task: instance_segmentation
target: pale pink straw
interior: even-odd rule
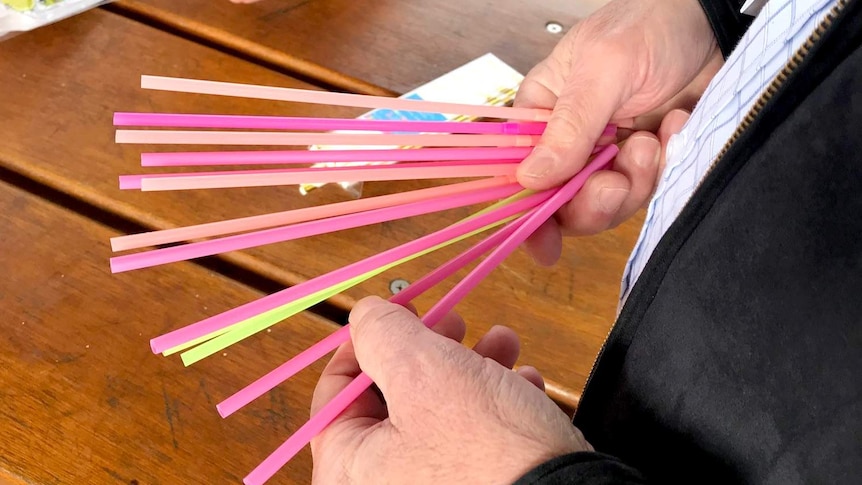
[[[324,167],[289,169],[240,170],[235,171],[132,175],[120,176],[120,189],[140,189],[145,191],[183,190],[272,186],[311,183],[337,183],[347,181],[357,182],[432,179],[514,176],[517,168],[517,162],[465,164],[467,163],[446,161],[447,162],[420,162],[390,165],[379,165],[356,168],[352,167]]]
[[[225,165],[286,164],[329,162],[376,162],[400,161],[405,162],[454,160],[522,160],[531,153],[532,147],[470,147],[466,148],[376,149],[332,150],[243,151],[213,152],[175,152],[141,153],[141,166],[192,166]]]
[[[620,150],[613,144],[603,151],[589,164],[543,204],[532,210],[522,225],[481,262],[445,296],[426,313],[422,320],[426,326],[431,327],[437,323],[465,296],[540,226],[576,194],[592,173],[608,164]],[[245,485],[262,485],[336,418],[366,390],[374,383],[363,371],[306,423],[249,474],[244,480]]]
[[[213,128],[267,130],[298,130],[321,131],[344,130],[392,132],[426,132],[464,134],[512,134],[539,135],[545,130],[546,122],[476,122],[442,121],[385,120],[356,118],[327,118],[196,114],[162,113],[129,113],[119,112],[114,114],[114,126],[162,127]]]
[[[395,134],[272,132],[204,131],[144,130],[116,130],[115,142],[122,144],[168,144],[205,145],[292,145],[296,146],[319,145],[344,145],[458,147],[534,146],[539,141],[540,135],[470,134]]]
[[[552,191],[544,191],[521,199],[489,212],[452,225],[435,232],[349,265],[248,303],[155,338],[151,340],[151,347],[154,353],[161,353],[190,341],[212,334],[229,326],[286,304],[290,302],[317,292],[430,248],[498,221],[520,213],[535,206],[550,197]]]
[[[504,186],[488,188],[462,194],[438,196],[427,200],[372,210],[354,214],[349,214],[237,235],[111,258],[110,262],[111,272],[116,273],[171,263],[303,238],[431,213],[452,209],[505,198],[523,190],[519,184],[510,184]]]
[[[220,415],[224,418],[230,415],[307,367],[339,346],[349,340],[349,323],[278,367],[221,402],[216,407]],[[524,222],[524,216],[507,225],[421,278],[390,298],[391,302],[404,305],[478,258],[492,248],[499,244]]]
[[[425,101],[412,99],[317,91],[289,88],[178,78],[143,75],[141,79],[141,87],[147,89],[238,97],[317,104],[371,108],[385,108],[397,110],[467,115],[476,117],[497,118],[526,121],[548,121],[551,110],[526,108],[518,108]]]
[[[192,240],[286,225],[365,211],[426,200],[440,196],[452,196],[477,190],[514,183],[514,179],[510,177],[494,177],[416,190],[361,199],[240,218],[123,236],[111,238],[111,247],[114,252]]]

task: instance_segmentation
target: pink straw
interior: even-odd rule
[[[545,130],[546,122],[475,122],[441,121],[385,120],[354,118],[327,118],[225,115],[162,113],[129,113],[119,112],[114,114],[114,126],[212,128],[278,130],[304,130],[317,131],[350,130],[392,132],[428,132],[462,134],[508,134],[539,135]]]
[[[293,145],[297,146],[318,145],[347,145],[457,147],[461,146],[469,147],[533,146],[539,141],[540,135],[460,134],[394,134],[326,133],[262,132],[212,131],[133,130],[116,130],[115,142],[123,144],[133,143],[139,144],[242,145]]]
[[[431,199],[435,197],[455,195],[491,187],[496,187],[516,182],[512,177],[495,177],[422,189],[343,202],[260,215],[176,228],[115,237],[111,239],[111,247],[114,252],[159,245],[274,227],[372,210]]]
[[[111,258],[110,260],[111,272],[116,273],[208,256],[333,232],[467,206],[508,197],[522,190],[517,183],[455,195],[438,196],[427,200],[367,211],[356,214],[350,214],[259,231],[171,247]]]
[[[531,153],[533,147],[482,147],[478,148],[435,148],[411,149],[319,150],[256,151],[202,152],[177,152],[141,153],[141,166],[195,166],[220,165],[284,164],[330,162],[348,162],[401,161],[405,162],[420,161],[463,160],[522,160]]]
[[[418,162],[405,164],[368,166],[359,168],[349,167],[294,169],[242,170],[238,171],[134,175],[120,177],[120,189],[139,189],[145,191],[182,190],[271,186],[310,183],[337,183],[345,181],[382,181],[510,176],[515,176],[517,162],[466,164],[459,162]]]
[[[544,191],[511,203],[487,213],[453,225],[318,277],[306,281],[272,294],[171,332],[151,340],[151,347],[154,353],[159,353],[213,333],[239,322],[358,276],[483,227],[531,208],[549,198],[552,191]]]
[[[317,91],[299,89],[177,78],[143,75],[141,79],[141,88],[148,89],[203,94],[218,95],[293,102],[372,108],[387,108],[397,110],[469,115],[476,117],[498,118],[527,121],[547,121],[552,111],[540,109],[502,107],[426,101],[411,99]]]
[[[544,203],[529,214],[523,224],[463,279],[445,296],[426,313],[422,320],[427,327],[432,327],[478,284],[541,225],[575,195],[592,173],[608,164],[619,151],[616,146],[610,146],[598,155],[595,159]],[[336,418],[368,388],[374,383],[363,371],[349,384],[314,416],[250,473],[244,480],[245,485],[262,485]]]
[[[349,340],[349,323],[341,328],[221,402],[216,407],[220,415],[225,418],[288,379]],[[515,231],[524,222],[524,216],[512,222],[459,255],[418,280],[390,298],[391,302],[404,305],[467,265],[501,242]]]

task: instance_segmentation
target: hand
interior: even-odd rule
[[[522,367],[517,373],[511,370],[519,354],[519,340],[509,328],[495,327],[470,350],[459,343],[465,332],[464,321],[452,313],[431,330],[406,309],[373,296],[358,302],[350,316],[352,342],[340,347],[326,368],[314,393],[312,415],[342,389],[363,369],[375,382],[381,394],[369,389],[311,443],[314,461],[313,484],[344,483],[365,484],[406,483],[511,483],[542,462],[568,452],[592,450],[564,413],[542,392],[542,378],[535,369]]]
[[[553,113],[547,128],[535,150],[519,167],[518,180],[525,188],[544,189],[563,183],[583,168],[604,127],[610,122],[618,124],[628,136],[611,170],[600,171],[592,176],[578,195],[528,241],[527,249],[540,264],[553,264],[560,256],[562,235],[592,234],[613,227],[633,215],[649,198],[655,188],[660,160],[660,142],[652,132],[670,110],[678,107],[691,108],[723,61],[711,28],[697,0],[614,0],[580,23],[562,39],[550,56],[535,67],[526,77],[515,100],[515,106],[553,108]]]

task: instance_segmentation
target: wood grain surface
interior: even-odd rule
[[[356,110],[282,103],[142,91],[136,88],[141,72],[204,78],[228,78],[242,82],[308,87],[300,82],[108,13],[96,11],[0,44],[0,84],[16,94],[10,102],[0,105],[0,129],[9,140],[0,147],[0,161],[5,167],[147,227],[164,228],[348,199],[339,189],[327,188],[302,198],[293,187],[164,193],[120,192],[116,185],[116,175],[140,172],[136,154],[151,147],[114,145],[110,118],[114,110],[250,113],[329,116],[353,116]],[[553,268],[538,268],[521,251],[513,256],[458,307],[470,325],[469,344],[495,324],[511,325],[524,338],[521,363],[535,366],[574,398],[580,390],[614,316],[622,266],[637,232],[639,221],[635,221],[597,237],[567,240],[563,261]],[[441,228],[470,213],[465,209],[372,226],[309,239],[278,244],[225,256],[226,261],[289,286]],[[332,300],[346,310],[356,298],[370,294],[387,295],[390,279],[399,278],[412,281],[465,248],[461,245],[429,256],[388,273]],[[426,182],[366,184],[366,196],[428,186]],[[418,302],[421,310],[436,300],[453,284],[449,281]],[[142,270],[132,277],[146,279],[152,270]]]
[[[246,286],[188,263],[157,269],[144,278],[133,275],[113,276],[107,271],[108,240],[116,231],[0,181],[0,320],[3,330],[0,348],[0,483],[16,480],[29,484],[173,484],[236,483],[306,420],[312,390],[324,363],[320,362],[228,419],[220,419],[213,405],[335,328],[333,324],[306,313],[243,346],[218,355],[185,370],[177,358],[164,358],[150,353],[148,338],[260,295]],[[306,449],[271,483],[306,483],[310,480],[311,457]]]
[[[124,0],[112,7],[156,21],[185,33],[268,62],[288,66],[336,86],[351,88],[340,76],[344,75],[370,83],[372,87],[355,84],[352,89],[374,94],[373,85],[394,92],[403,93],[488,52],[495,54],[524,74],[549,53],[563,33],[549,33],[546,23],[557,22],[565,30],[605,2],[601,0],[555,0],[536,2],[517,0],[434,1],[428,0],[268,0],[246,5],[234,5],[227,1],[199,0]],[[298,61],[305,61],[319,68],[310,69]]]

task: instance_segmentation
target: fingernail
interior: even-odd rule
[[[666,151],[666,157],[665,157],[668,162],[675,161],[677,155],[682,153],[682,148],[685,143],[685,136],[679,133],[671,136],[668,140]]]
[[[626,189],[616,188],[606,188],[608,187],[600,189],[598,196],[598,204],[601,211],[610,214],[616,213],[630,192]]]
[[[633,151],[632,156],[634,163],[641,167],[653,166],[657,164],[660,158],[661,145],[659,141],[653,138],[644,136],[641,136],[631,141],[639,144],[638,148]]]
[[[535,148],[529,157],[520,168],[521,175],[533,178],[542,178],[552,171],[556,163],[556,156],[551,150],[542,146]]]

